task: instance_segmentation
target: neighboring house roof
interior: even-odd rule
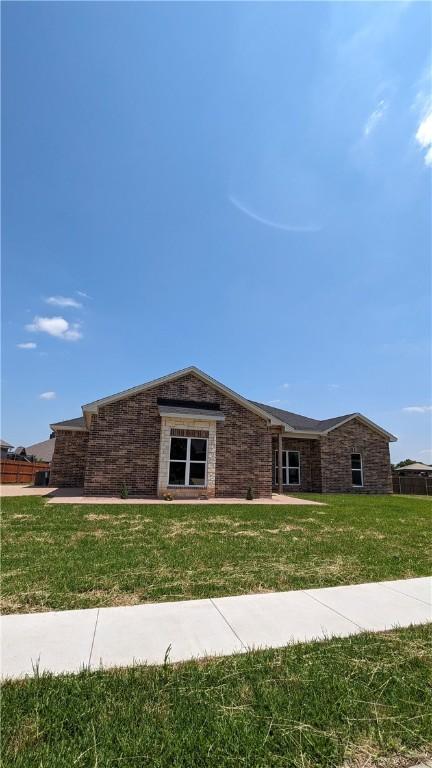
[[[2,448],[6,448],[8,449],[14,447],[6,441],[2,439],[0,439],[0,447]]]
[[[83,416],[71,419],[60,422],[50,424],[50,428],[55,431],[57,429],[64,429],[68,430],[79,431],[86,430],[86,426],[85,421]]]
[[[403,467],[394,468],[396,472],[408,470],[411,471],[427,471],[432,472],[432,466],[424,464],[420,462],[414,462],[414,463],[402,466]]]
[[[29,446],[25,448],[27,456],[33,456],[39,459],[43,459],[45,461],[50,462],[52,459],[54,451],[56,439],[52,438]]]

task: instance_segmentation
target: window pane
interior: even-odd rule
[[[299,452],[289,452],[289,466],[292,467],[299,467]]]
[[[288,452],[284,451],[282,453],[282,467],[286,467],[287,465],[287,453]]]
[[[362,486],[362,473],[360,469],[353,469],[352,472],[352,482],[353,486]]]
[[[186,460],[187,448],[187,438],[175,438],[175,437],[171,439],[170,459]]]
[[[205,463],[195,463],[191,462],[190,466],[189,485],[205,485],[205,467],[206,467]]]
[[[352,469],[361,469],[361,455],[357,453],[351,455],[351,463]]]
[[[289,483],[292,484],[299,484],[299,469],[297,468],[290,468],[289,471]]]
[[[191,439],[190,456],[190,460],[201,461],[206,461],[206,455],[207,441],[203,439]]]
[[[287,483],[287,472],[286,467],[283,467],[282,470],[283,481],[283,485],[286,485]]]
[[[170,462],[169,479],[169,485],[185,485],[186,462]]]

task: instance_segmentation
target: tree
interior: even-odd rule
[[[399,463],[395,465],[395,469],[403,467],[417,462],[415,460],[407,459],[406,459],[399,462]]]

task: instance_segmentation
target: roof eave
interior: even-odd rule
[[[319,433],[322,435],[326,435],[333,430],[338,428],[352,420],[356,418],[372,429],[386,437],[390,442],[396,442],[398,438],[385,430],[375,423],[360,413],[354,413],[345,419],[332,426],[326,430]]]

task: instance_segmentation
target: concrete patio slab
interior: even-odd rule
[[[244,648],[221,615],[214,607],[211,600],[198,600],[115,608],[104,608],[100,610],[96,634],[91,659],[91,668],[133,665],[137,663],[162,664],[167,655],[170,662],[176,662],[197,657],[227,655],[243,652]]]
[[[306,593],[315,599],[366,630],[371,631],[381,631],[399,626],[427,623],[432,620],[432,610],[431,606],[405,594],[388,588],[381,583],[371,583],[358,585],[306,590]]]
[[[395,580],[382,583],[382,586],[391,589],[395,591],[420,600],[428,605],[430,605],[432,601],[432,579],[429,577],[422,577],[403,581],[401,580]]]
[[[244,505],[305,505],[324,506],[324,503],[287,495],[273,494],[271,498],[258,498],[251,500],[240,498],[179,499],[169,502],[159,498],[134,498],[122,499],[118,497],[92,497],[82,495],[82,489],[43,489],[47,491],[53,491],[47,495],[47,500],[49,504],[112,505],[163,505],[167,506],[172,505]]]
[[[92,609],[3,616],[1,622],[2,649],[1,656],[2,675],[14,678],[20,678],[26,675],[33,675],[36,667],[42,672],[49,671],[55,674],[66,672],[77,672],[83,667],[88,666],[97,618],[98,608]]]
[[[22,484],[0,484],[0,497],[34,496],[45,496],[57,490],[53,488],[43,487],[38,487]]]
[[[306,642],[315,639],[323,639],[335,636],[347,636],[361,631],[360,627],[327,607],[316,602],[303,591],[291,591],[293,592],[271,593],[212,599],[214,603],[246,646],[250,649],[261,647],[276,647],[295,642]]]

